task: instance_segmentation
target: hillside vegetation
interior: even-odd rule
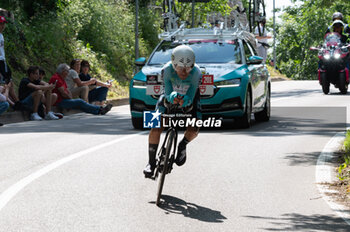
[[[0,0],[0,7],[11,11],[14,15],[14,20],[10,19],[4,32],[6,57],[13,71],[13,76],[17,85],[28,67],[32,65],[42,66],[47,72],[47,79],[54,73],[58,64],[63,62],[68,63],[74,58],[87,59],[92,65],[92,74],[104,80],[115,79],[113,91],[109,97],[123,97],[128,95],[127,87],[134,71],[135,37],[135,0]],[[316,46],[321,43],[326,29],[331,22],[331,16],[336,11],[341,11],[345,17],[345,22],[350,22],[350,1],[346,0],[331,1],[327,0],[298,0],[299,4],[285,9],[277,26],[277,65],[283,74],[294,79],[315,79],[317,68],[317,54],[309,50],[309,46]],[[160,16],[162,0],[139,0],[140,4],[139,28],[140,32],[140,55],[147,57],[159,41],[157,35],[161,31],[162,21]],[[199,21],[205,23],[207,12],[220,12],[224,15],[232,10],[227,4],[227,0],[213,0],[208,3],[196,3],[196,25]],[[176,3],[180,16],[180,21],[191,21],[191,3]],[[247,0],[242,1],[247,8]],[[266,4],[271,3],[265,0]]]
[[[109,97],[120,97],[127,96],[127,86],[133,72],[135,35],[134,30],[135,20],[134,5],[125,0],[28,0],[24,1],[8,0],[0,0],[0,6],[14,13],[14,20],[10,19],[4,32],[6,58],[13,71],[13,76],[17,85],[28,67],[32,65],[39,65],[47,71],[47,80],[54,73],[59,63],[69,63],[74,58],[87,59],[92,67],[92,73],[103,80],[115,79],[114,89]],[[156,22],[161,21],[145,7],[140,6],[140,52],[141,56],[147,56],[158,42],[157,36],[159,26]]]

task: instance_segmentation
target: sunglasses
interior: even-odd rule
[[[192,69],[192,67],[188,67],[178,66],[175,68],[176,72],[180,72],[180,73],[185,71],[186,73],[190,73]]]

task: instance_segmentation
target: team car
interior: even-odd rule
[[[251,115],[254,114],[255,121],[268,121],[270,117],[270,109],[271,81],[266,66],[262,63],[263,59],[257,55],[256,48],[256,39],[254,35],[244,30],[237,30],[237,28],[216,30],[201,28],[188,29],[180,28],[179,30],[169,35],[164,36],[163,39],[153,51],[148,60],[145,58],[140,58],[135,61],[136,65],[143,68],[132,78],[130,85],[130,96],[129,100],[133,127],[137,129],[143,129],[143,112],[146,111],[154,110],[159,97],[163,92],[161,76],[161,70],[164,64],[170,61],[172,50],[177,46],[183,44],[190,46],[195,53],[196,59],[196,64],[201,68],[202,74],[202,82],[199,87],[201,108],[203,118],[213,117],[226,119],[227,118],[235,119],[235,123],[242,128],[248,128],[251,124]]]

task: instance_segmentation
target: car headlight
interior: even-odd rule
[[[240,86],[241,80],[242,79],[238,78],[236,79],[227,80],[223,81],[217,82],[214,84],[219,88],[235,87],[236,87]]]
[[[328,60],[328,58],[329,60],[331,56],[329,55],[331,54],[326,54],[325,56],[324,54],[324,58]]]
[[[146,82],[137,80],[133,80],[133,87],[136,88],[141,88],[146,89]]]
[[[335,59],[339,59],[341,57],[340,53],[337,53],[334,55]]]

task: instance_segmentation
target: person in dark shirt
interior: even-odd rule
[[[41,103],[45,104],[46,110],[45,120],[56,120],[58,119],[51,110],[51,106],[56,102],[57,98],[57,94],[52,94],[52,90],[55,88],[55,84],[49,84],[39,79],[39,67],[35,66],[31,66],[27,71],[28,77],[23,78],[20,83],[19,88],[19,98],[23,106],[28,107],[26,108],[31,108],[33,112],[30,117],[31,120],[40,121],[42,120],[38,113],[39,104]]]
[[[84,60],[81,63],[81,72],[79,75],[80,80],[84,82],[86,82],[90,80],[95,80],[95,84],[93,85],[89,85],[89,90],[88,97],[89,103],[91,103],[97,105],[103,105],[105,100],[106,100],[108,91],[109,89],[112,85],[110,82],[106,84],[93,78],[89,75],[90,65],[88,61]]]

